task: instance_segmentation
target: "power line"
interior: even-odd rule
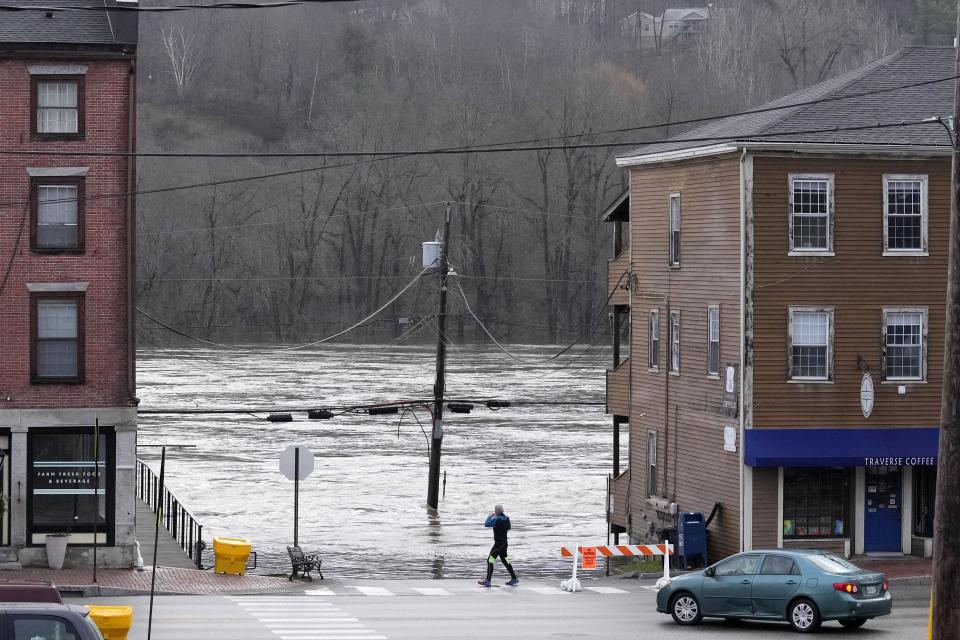
[[[49,203],[66,201],[73,202],[126,197],[130,195],[146,195],[240,183],[321,171],[419,155],[438,155],[472,153],[539,151],[557,149],[596,148],[608,148],[620,146],[641,146],[670,143],[718,142],[735,140],[740,137],[759,138],[772,138],[797,135],[892,128],[929,124],[940,124],[940,118],[925,118],[921,120],[890,123],[800,130],[745,136],[716,136],[693,138],[652,140],[617,143],[589,143],[565,145],[506,147],[495,149],[475,147],[465,147],[404,152],[333,152],[325,154],[308,154],[314,157],[331,157],[364,155],[369,157],[357,161],[290,170],[183,185],[95,195],[44,202]],[[74,156],[97,155],[97,152],[40,152],[44,155],[59,155]],[[0,202],[0,208],[33,204],[32,199]],[[107,154],[123,156],[128,154],[119,152]],[[223,157],[241,157],[234,154]],[[892,150],[898,145],[889,145]]]
[[[398,299],[416,283],[431,267],[426,267],[395,295],[374,312],[349,327],[322,339],[303,344],[281,347],[268,347],[272,351],[287,351],[305,348],[330,341],[351,331],[361,326],[372,319]],[[214,342],[191,335],[156,318],[138,307],[137,311],[152,321],[178,335],[211,346],[234,350],[249,351],[249,348]]]
[[[313,4],[343,4],[360,2],[364,0],[281,0],[283,1],[254,3],[244,2],[232,2],[191,5],[134,6],[130,5],[87,5],[69,6],[47,5],[22,5],[0,4],[0,13],[29,12],[101,12],[105,11],[131,13],[164,13],[203,10],[242,10],[283,8]]]
[[[171,235],[183,233],[213,231],[270,226],[281,224],[313,222],[322,222],[328,219],[349,217],[384,213],[443,204],[448,201],[436,201],[389,207],[378,209],[365,210],[307,218],[303,217],[269,221],[210,227],[199,227],[138,233],[137,237],[146,236]]]
[[[668,143],[691,143],[727,141],[742,138],[775,138],[787,136],[889,128],[941,123],[939,116],[912,121],[902,121],[864,125],[837,126],[777,132],[736,135],[674,138],[651,140],[591,143],[573,143],[534,145],[492,146],[478,145],[449,148],[415,149],[380,151],[359,150],[314,152],[124,152],[98,151],[40,151],[13,149],[0,149],[0,155],[20,156],[115,157],[157,158],[256,159],[287,158],[340,158],[357,157],[374,158],[503,153],[514,152],[537,152],[541,151],[645,146]]]
[[[137,408],[138,415],[212,415],[290,412],[295,413],[307,413],[320,407],[333,411],[347,412],[375,408],[417,406],[432,404],[433,400],[415,399],[393,402],[345,405],[336,406],[326,405],[263,408],[263,407],[250,408],[234,407],[216,408],[157,408],[153,409]],[[509,402],[508,406],[502,408],[549,406],[601,406],[606,403],[602,401],[574,400],[554,401],[519,400],[495,398],[449,397],[443,400],[449,402],[471,403],[477,405],[484,405],[488,403]]]

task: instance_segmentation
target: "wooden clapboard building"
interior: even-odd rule
[[[718,120],[663,143],[640,148],[616,159],[629,173],[629,189],[603,216],[616,225],[616,256],[608,265],[615,325],[615,363],[607,378],[607,412],[613,416],[616,440],[622,424],[629,424],[628,465],[616,461],[610,488],[610,525],[638,542],[659,539],[659,529],[673,524],[675,510],[716,513],[709,527],[710,558],[754,548],[795,547],[831,549],[848,555],[875,552],[930,555],[940,406],[950,195],[950,139],[945,124],[935,122],[876,128],[876,123],[912,123],[953,114],[953,81],[896,88],[954,76],[953,48],[912,47],[764,106],[781,108]]]

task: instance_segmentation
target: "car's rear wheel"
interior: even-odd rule
[[[851,629],[862,627],[866,622],[868,618],[858,617],[857,618],[845,619],[838,620],[843,627]]]
[[[818,608],[811,600],[805,599],[798,599],[791,604],[788,610],[787,615],[788,620],[793,627],[795,631],[803,633],[812,632],[819,628],[821,624],[821,617]]]
[[[686,626],[698,624],[702,618],[702,612],[698,601],[694,595],[688,592],[681,592],[674,595],[670,603],[670,612],[674,620],[677,624]]]

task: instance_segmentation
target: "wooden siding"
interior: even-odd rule
[[[739,453],[723,451],[723,427],[738,425],[738,419],[724,416],[721,408],[723,381],[707,376],[707,306],[720,305],[721,363],[740,361],[740,186],[738,158],[730,156],[665,167],[639,167],[631,169],[631,270],[634,275],[632,296],[631,381],[630,468],[638,471],[631,480],[632,537],[636,540],[654,540],[658,529],[672,525],[673,517],[654,510],[647,503],[647,444],[649,431],[657,432],[657,495],[677,503],[679,510],[709,513],[717,501],[723,506],[710,527],[711,560],[740,550]],[[668,267],[669,227],[669,194],[681,193],[681,267]],[[681,312],[681,363],[679,376],[669,374],[668,300],[670,309]],[[655,308],[660,310],[660,364],[658,373],[647,370],[648,311]]]
[[[626,358],[615,370],[606,370],[606,413],[629,417],[630,379],[630,358]]]
[[[847,538],[832,538],[828,539],[794,539],[784,540],[783,549],[813,549],[825,551],[848,557],[850,555],[846,550],[846,543],[850,540]],[[852,553],[852,541],[849,549]]]
[[[779,470],[775,468],[753,468],[753,502],[752,515],[753,521],[752,534],[753,538],[751,546],[755,549],[769,549],[778,547],[778,523]]]
[[[629,287],[630,283],[628,278],[625,274],[629,271],[630,265],[630,251],[625,249],[617,258],[608,261],[607,272],[607,279],[608,283],[607,290],[608,295],[613,292],[609,302],[610,305],[630,305]]]
[[[755,238],[754,288],[753,427],[838,427],[937,426],[939,419],[944,333],[947,244],[950,200],[950,160],[836,159],[807,159],[757,156],[754,160],[753,215]],[[834,257],[788,257],[788,177],[790,173],[833,173],[835,188]],[[883,256],[883,173],[929,175],[929,257]],[[796,384],[787,382],[788,306],[830,306],[834,308],[833,383]],[[929,323],[928,332],[927,381],[923,383],[883,383],[881,367],[882,311],[884,307],[927,307]],[[858,398],[863,371],[857,367],[859,358],[869,366],[875,385],[875,406],[869,419],[863,419]],[[906,384],[907,394],[898,396],[897,384]]]
[[[628,528],[627,513],[627,505],[630,494],[630,485],[631,471],[628,469],[616,478],[613,478],[610,483],[610,494],[611,498],[610,517],[610,524],[625,528]]]

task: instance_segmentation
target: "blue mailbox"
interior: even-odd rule
[[[678,542],[677,547],[678,563],[680,567],[689,568],[692,558],[698,557],[706,567],[707,550],[706,531],[704,514],[700,512],[680,512],[677,518]]]

